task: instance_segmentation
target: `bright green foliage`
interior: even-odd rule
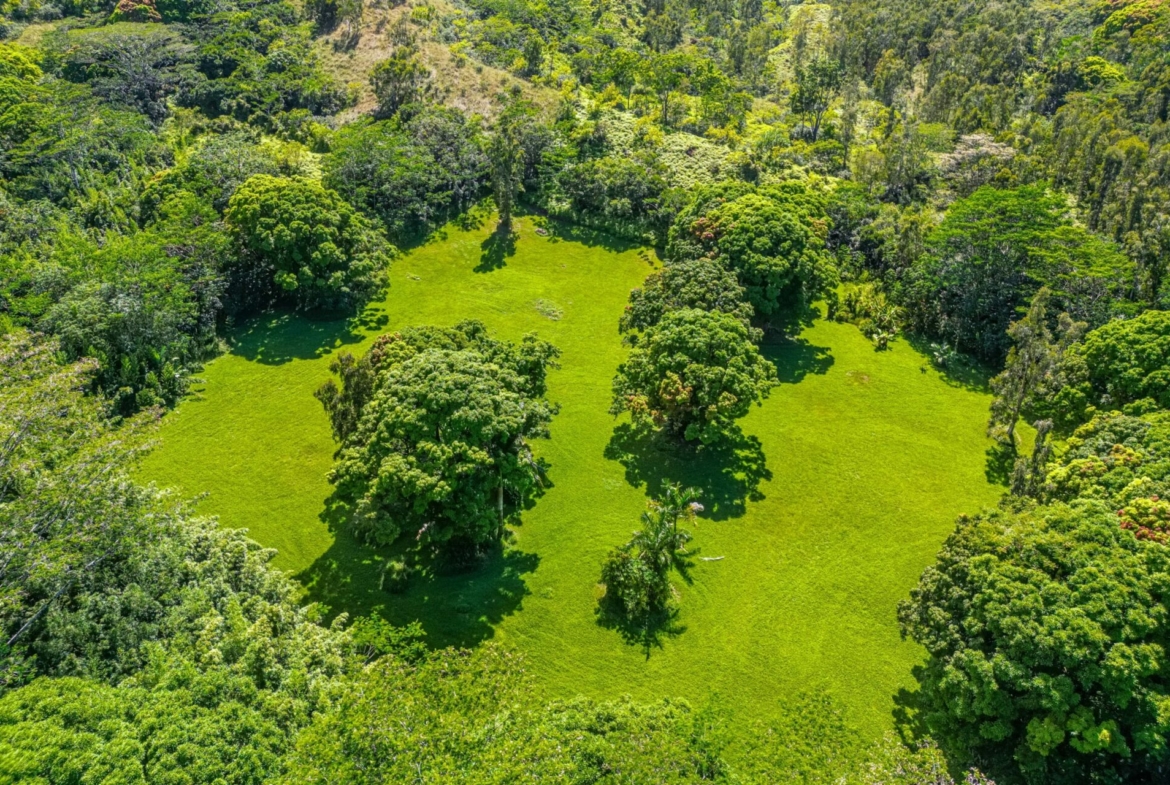
[[[613,412],[629,411],[636,420],[651,422],[686,440],[710,444],[728,435],[734,427],[734,420],[747,414],[753,404],[762,400],[776,382],[776,368],[761,356],[744,324],[731,314],[693,309],[669,311],[654,328],[646,332],[625,363],[619,368],[613,384],[614,395]]]
[[[164,783],[180,775],[184,783],[248,785],[263,781],[281,770],[281,757],[292,740],[277,715],[263,705],[269,695],[256,689],[249,680],[217,667],[204,674],[191,667],[169,670],[161,659],[154,670],[115,687],[79,678],[41,679],[0,699],[0,782],[70,783],[75,782]]]
[[[257,174],[244,182],[230,199],[224,218],[238,241],[245,258],[232,270],[238,295],[257,302],[269,292],[304,309],[347,309],[363,304],[384,287],[391,253],[379,232],[336,193],[309,179],[300,177],[283,178]]]
[[[382,357],[366,366],[378,374],[372,396],[366,389],[361,370],[346,377],[346,391],[327,386],[317,395],[335,415],[335,433],[347,432],[336,423],[347,420],[358,403],[353,396],[370,397],[361,407],[360,420],[342,447],[332,476],[341,495],[354,503],[353,525],[359,536],[376,543],[391,543],[406,531],[436,542],[476,547],[500,539],[506,519],[517,513],[541,486],[544,467],[533,455],[526,441],[548,435],[548,425],[555,410],[543,398],[545,372],[558,355],[554,347],[529,335],[519,347],[490,340],[481,323],[467,322],[449,330],[421,329],[388,336],[377,350]]]
[[[727,268],[735,272],[754,310],[762,316],[798,313],[809,303],[833,287],[836,281],[835,264],[824,243],[828,223],[821,202],[801,187],[752,189],[748,187],[730,185],[699,190],[688,208],[679,215],[671,232],[671,258],[683,258],[701,255],[717,256]]]
[[[997,362],[1005,355],[1010,344],[1006,331],[1009,324],[1042,285],[1051,289],[1054,305],[1075,319],[1096,326],[1127,310],[1125,299],[1133,295],[1136,281],[1133,264],[1115,247],[1070,222],[1064,200],[1039,185],[1010,190],[985,187],[951,206],[942,224],[928,237],[927,252],[912,269],[901,298],[914,324],[923,331],[949,340],[957,348]]]
[[[292,583],[268,564],[273,555],[235,530],[221,529],[214,521],[194,518],[159,491],[130,482],[126,469],[141,452],[141,422],[112,426],[96,399],[82,397],[77,386],[90,367],[57,365],[53,344],[14,333],[0,343],[0,441],[8,447],[0,456],[0,595],[0,691],[17,688],[36,676],[80,676],[122,685],[118,690],[41,680],[0,702],[0,773],[16,765],[16,780],[29,773],[47,775],[44,766],[74,766],[68,750],[87,747],[99,758],[128,756],[167,771],[196,758],[209,783],[222,774],[241,784],[276,768],[276,751],[328,700],[343,663],[345,637],[318,625],[318,608],[300,606]],[[253,747],[257,752],[225,757],[223,750]],[[147,752],[126,745],[127,734],[143,745]],[[70,781],[62,774],[48,781]]]
[[[1112,509],[1121,509],[1143,498],[1170,498],[1170,415],[1160,412],[1139,418],[1116,413],[1099,415],[1077,429],[1065,444],[1065,450],[1047,473],[1044,490],[1046,500],[1070,501],[1076,498],[1090,498],[1102,501]]]
[[[206,137],[190,152],[181,165],[156,174],[147,184],[140,199],[143,219],[153,220],[160,204],[179,191],[187,191],[210,203],[216,211],[222,212],[239,186],[253,175],[261,174],[274,175],[296,173],[284,171],[271,148],[258,145],[250,134],[237,132]]]
[[[1081,501],[1038,508],[1032,513],[963,519],[899,613],[904,632],[926,647],[931,657],[922,677],[928,727],[941,739],[965,751],[1010,757],[1029,782],[1119,782],[1154,777],[1167,756],[1166,712],[1170,702],[1161,674],[1166,667],[1168,569],[1170,553],[1163,545],[1141,540],[1119,526],[1116,513],[1099,502]]]
[[[1091,417],[1094,410],[1133,409],[1138,411],[1170,407],[1170,315],[1164,311],[1148,311],[1132,319],[1114,321],[1088,333],[1083,342],[1070,350],[1062,368],[1068,382],[1051,396],[1051,407],[1062,421],[1075,425]]]
[[[664,785],[727,781],[727,771],[707,737],[701,718],[683,702],[665,701],[642,707],[626,701],[600,704],[583,699],[544,706],[534,705],[523,659],[489,644],[474,652],[444,650],[414,664],[387,657],[361,673],[334,711],[324,715],[300,737],[283,782],[300,785],[346,782],[356,785],[395,782],[482,784],[495,783],[660,783]]]
[[[758,336],[749,326],[753,311],[745,299],[745,291],[734,275],[719,260],[699,259],[678,262],[666,265],[662,270],[648,276],[643,286],[631,292],[629,302],[619,322],[619,331],[627,335],[627,339],[635,344],[639,333],[656,326],[669,311],[691,308],[732,314],[743,322],[754,341]]]
[[[324,184],[367,213],[380,219],[392,237],[411,237],[437,225],[465,209],[482,193],[488,177],[488,163],[483,151],[479,125],[468,120],[460,113],[442,108],[429,108],[416,113],[407,121],[358,122],[341,128],[333,138],[331,154],[324,159]]]

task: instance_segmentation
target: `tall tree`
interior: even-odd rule
[[[790,94],[790,105],[793,112],[809,119],[813,142],[818,140],[823,119],[842,84],[843,69],[840,63],[826,56],[822,55],[812,59],[808,64],[798,64],[795,69],[796,89]]]
[[[1086,326],[1082,323],[1076,323],[1065,313],[1060,314],[1055,338],[1048,325],[1048,309],[1052,293],[1046,288],[1041,288],[1036,294],[1025,317],[1011,324],[1007,332],[1014,344],[1009,351],[1005,368],[1000,374],[991,380],[991,388],[996,397],[992,400],[989,433],[1002,435],[1003,439],[1014,449],[1016,444],[1015,429],[1021,415],[1034,397],[1049,387],[1060,365],[1065,352],[1080,336]]]
[[[513,211],[517,197],[523,190],[523,180],[525,161],[524,139],[527,128],[533,121],[534,109],[530,103],[515,93],[509,97],[503,110],[497,120],[488,141],[487,149],[491,173],[493,192],[498,214],[498,231],[509,234],[512,230]]]

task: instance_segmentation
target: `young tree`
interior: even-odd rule
[[[370,83],[378,103],[378,115],[386,118],[394,116],[405,106],[423,102],[433,94],[432,76],[428,67],[419,60],[417,47],[409,45],[397,46],[389,58],[378,63],[370,73]]]
[[[763,358],[751,340],[747,327],[732,314],[694,309],[669,311],[655,327],[647,331],[626,362],[620,366],[613,383],[614,399],[611,410],[615,415],[628,410],[636,421],[650,422],[685,440],[709,444],[726,437],[734,427],[734,420],[745,415],[753,404],[765,398],[776,381],[775,366]]]
[[[271,291],[305,309],[329,309],[354,308],[370,300],[384,285],[392,251],[381,233],[336,193],[312,180],[300,177],[284,178],[257,174],[242,184],[231,198],[224,216],[241,249],[240,260],[233,270],[235,290],[247,301],[261,300]]]
[[[1036,395],[1048,391],[1066,350],[1080,337],[1085,325],[1073,322],[1066,312],[1061,314],[1055,339],[1048,326],[1048,311],[1051,295],[1047,288],[1041,288],[1034,297],[1027,315],[1009,326],[1008,333],[1014,344],[1009,351],[1005,369],[990,382],[995,397],[992,402],[988,433],[1001,436],[1014,450],[1016,443],[1014,431],[1021,415]]]
[[[667,484],[662,500],[650,500],[641,518],[642,526],[625,545],[611,551],[603,566],[602,581],[606,587],[604,602],[631,620],[637,621],[658,615],[666,611],[673,593],[669,580],[669,573],[673,569],[686,576],[688,568],[686,545],[693,539],[691,532],[678,526],[680,519],[691,524],[703,507],[698,501],[698,491],[693,488],[682,489],[678,484]]]
[[[817,141],[823,119],[830,106],[833,99],[840,90],[843,74],[843,68],[839,62],[823,55],[815,58],[807,64],[798,64],[795,69],[796,87],[791,94],[790,101],[792,111],[811,120],[812,141]]]

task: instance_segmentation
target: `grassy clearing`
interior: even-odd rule
[[[633,437],[607,413],[610,380],[624,353],[615,326],[628,292],[651,270],[647,254],[595,236],[541,236],[526,219],[514,256],[491,254],[487,228],[451,230],[395,264],[390,294],[357,325],[282,317],[261,318],[236,332],[233,351],[207,366],[200,396],[183,403],[161,428],[162,445],[144,464],[144,475],[189,494],[209,491],[200,508],[279,551],[278,564],[299,576],[311,598],[354,613],[377,609],[397,623],[419,619],[435,644],[473,644],[494,637],[527,652],[539,680],[551,696],[679,695],[700,703],[717,691],[740,719],[763,717],[802,689],[824,684],[843,702],[852,721],[871,735],[889,727],[898,691],[909,687],[922,651],[899,639],[894,612],[960,513],[994,502],[1000,490],[985,479],[987,394],[943,380],[905,341],[880,354],[852,326],[819,321],[795,341],[778,340],[765,346],[784,383],[744,421],[745,437],[735,451],[687,457]],[[550,397],[562,407],[540,452],[551,461],[554,487],[527,513],[507,551],[476,572],[417,582],[402,596],[381,592],[376,581],[385,555],[362,549],[330,528],[328,471],[333,448],[326,419],[312,392],[328,375],[329,354],[342,347],[360,353],[377,332],[412,324],[447,324],[470,317],[483,319],[497,335],[514,340],[531,330],[561,347],[563,368],[550,376]],[[695,534],[703,556],[723,559],[697,563],[693,585],[683,587],[679,630],[644,646],[598,625],[594,614],[599,568],[607,549],[627,539],[649,492],[671,478],[700,486],[709,510]]]

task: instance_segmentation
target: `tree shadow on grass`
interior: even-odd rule
[[[386,547],[372,547],[356,541],[345,524],[348,509],[333,497],[320,516],[336,536],[332,546],[296,578],[306,589],[305,600],[329,606],[328,620],[345,611],[351,618],[376,613],[394,625],[402,626],[418,621],[426,633],[429,647],[471,647],[493,637],[495,626],[522,607],[523,598],[530,593],[524,577],[538,567],[540,556],[503,545],[491,549],[473,561],[454,568],[442,558],[413,547],[413,541]],[[404,590],[394,593],[383,587],[383,574],[389,560],[401,560],[410,564],[413,574]]]
[[[973,358],[959,353],[951,353],[944,366],[935,361],[935,354],[932,348],[937,342],[920,335],[908,334],[904,336],[908,344],[918,353],[922,355],[924,366],[934,367],[939,373],[944,382],[951,386],[977,392],[986,393],[990,392],[989,381],[994,374],[991,369]]]
[[[915,689],[902,688],[894,695],[893,724],[900,741],[909,749],[917,749],[925,741],[933,741],[943,755],[949,775],[955,783],[970,782],[966,775],[971,767],[979,769],[994,782],[1013,782],[1011,775],[1014,765],[1010,752],[1000,755],[989,755],[984,752],[974,754],[968,749],[959,749],[931,732],[926,719],[930,706],[924,691],[925,669],[922,665],[916,665],[912,672],[919,686]]]
[[[663,433],[623,423],[616,427],[604,454],[607,459],[619,461],[625,469],[627,481],[636,487],[645,485],[649,496],[659,497],[667,483],[674,483],[697,488],[706,511],[704,516],[716,521],[739,517],[746,513],[746,502],[764,499],[758,485],[772,477],[759,438],[742,433],[738,428],[722,443],[697,449]]]
[[[809,374],[824,375],[835,362],[828,348],[814,345],[804,338],[791,338],[781,334],[775,334],[760,345],[761,353],[776,366],[777,375],[781,384],[797,384]]]
[[[578,243],[593,248],[598,248],[615,253],[621,253],[640,248],[644,248],[646,244],[619,237],[609,233],[604,230],[554,219],[543,220],[542,226],[552,241],[566,241]]]
[[[1017,452],[1011,445],[997,441],[986,450],[985,477],[989,483],[1005,486],[1010,484],[1017,456]]]
[[[313,319],[287,310],[260,315],[247,321],[230,334],[231,353],[249,360],[269,365],[280,365],[295,359],[314,359],[324,356],[345,345],[359,342],[364,337],[358,329],[368,329],[380,319],[382,325],[387,322],[384,314],[366,314],[356,319]]]
[[[506,266],[506,258],[513,256],[516,250],[516,230],[507,231],[497,228],[481,244],[481,254],[480,261],[473,270],[478,273],[488,273]]]
[[[892,711],[895,730],[905,744],[914,745],[931,735],[925,721],[925,700],[920,686],[916,689],[900,688],[894,696],[894,707]],[[913,669],[913,674],[921,685],[923,675],[923,665],[916,665]]]
[[[597,624],[606,629],[617,631],[627,645],[636,645],[642,649],[645,656],[648,660],[653,649],[661,649],[665,639],[677,637],[685,632],[687,628],[678,621],[678,608],[670,608],[662,612],[635,618],[631,618],[602,602],[596,607]]]

